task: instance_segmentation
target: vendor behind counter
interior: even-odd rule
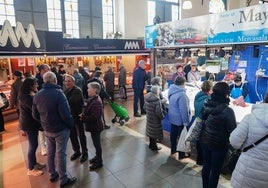
[[[249,92],[249,91],[247,83],[243,82],[242,81],[242,76],[239,74],[237,74],[234,79],[234,84],[230,85],[230,97],[234,98],[235,99],[240,98],[238,97],[243,97],[243,98],[246,103],[250,103]]]

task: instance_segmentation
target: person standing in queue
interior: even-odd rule
[[[73,129],[74,124],[69,105],[66,97],[61,89],[57,84],[57,80],[56,76],[53,72],[49,71],[44,74],[43,77],[44,84],[42,89],[36,93],[33,99],[32,112],[33,118],[41,123],[41,125],[44,130],[45,135],[47,139],[47,165],[51,183],[52,182],[56,182],[60,177],[60,186],[63,187],[74,184],[78,179],[74,177],[68,178],[66,171],[66,153],[67,143],[70,136],[70,129]],[[55,167],[56,162],[57,171]]]
[[[211,99],[209,99],[204,103],[204,107],[202,111],[202,118],[205,124],[203,126],[201,130],[200,137],[200,143],[202,148],[203,158],[202,180],[203,184],[203,188],[216,188],[218,184],[220,173],[228,150],[229,140],[230,133],[237,127],[235,115],[233,109],[228,106],[230,101],[229,97],[230,93],[229,86],[226,82],[217,82],[213,87],[213,92],[211,95]]]
[[[144,103],[144,94],[143,92],[145,87],[145,83],[147,79],[146,71],[145,70],[146,64],[144,60],[140,60],[138,64],[138,68],[135,70],[133,74],[132,87],[134,91],[134,104],[133,102],[134,110],[134,116],[137,117],[141,117],[141,115],[145,115],[146,113],[147,112],[143,109]],[[141,113],[138,112],[138,101],[140,105],[140,107]]]
[[[109,96],[110,96],[111,100],[115,101],[114,100],[114,85],[115,75],[113,71],[111,66],[109,66],[107,71],[106,71],[103,79],[104,79],[106,91]]]
[[[123,64],[121,62],[119,70],[119,76],[118,80],[119,84],[119,88],[121,95],[121,99],[123,99],[127,100],[126,82],[126,78],[127,74],[126,70]],[[121,90],[122,88],[122,92]]]
[[[171,85],[168,92],[169,106],[168,112],[169,120],[171,124],[170,136],[171,148],[171,156],[174,156],[176,152],[177,146],[177,138],[180,136],[184,126],[188,126],[190,121],[190,114],[189,99],[186,93],[185,87],[186,83],[186,79],[183,77],[177,76],[175,83]],[[179,159],[181,159],[189,157],[185,152],[179,152]]]
[[[87,144],[84,127],[82,121],[81,121],[79,116],[82,112],[83,107],[84,103],[83,95],[82,91],[79,87],[75,85],[75,78],[69,74],[65,74],[64,78],[64,82],[65,88],[64,93],[66,96],[70,106],[72,116],[74,120],[74,126],[71,130],[70,134],[70,138],[72,146],[74,153],[71,157],[70,160],[72,161],[80,157],[81,156],[80,161],[81,163],[85,162],[88,158],[88,153]],[[81,155],[80,148],[81,144],[82,156]],[[80,141],[80,145],[79,144],[79,140]]]
[[[91,135],[92,141],[96,151],[95,156],[91,159],[89,161],[91,165],[89,170],[95,170],[101,168],[103,165],[102,155],[101,138],[101,132],[105,129],[105,125],[102,117],[103,115],[103,104],[101,99],[99,95],[101,91],[101,87],[99,83],[97,82],[90,82],[88,85],[88,95],[89,97],[87,101],[87,104],[84,111],[81,115],[81,119],[85,124],[85,129],[86,131],[91,133]]]

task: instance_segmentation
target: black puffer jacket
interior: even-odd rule
[[[228,146],[230,133],[236,128],[237,124],[236,125],[236,120],[234,112],[229,106],[228,108],[228,104],[223,103],[219,103],[210,99],[204,103],[204,108],[202,112],[202,116],[205,121],[205,124],[202,129],[200,139],[201,143],[203,143],[209,145],[209,147],[214,148],[219,148],[226,147]]]

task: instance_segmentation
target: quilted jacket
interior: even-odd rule
[[[231,185],[235,188],[268,188],[268,138],[255,147],[250,149],[246,152],[242,153],[237,163],[232,175],[231,181]],[[237,127],[230,135],[230,142],[233,147],[237,149],[246,147],[250,145],[260,139],[268,133],[268,103],[260,104],[253,105],[252,109],[252,113],[246,116]]]

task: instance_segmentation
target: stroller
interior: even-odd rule
[[[112,123],[118,122],[116,123],[118,123],[122,126],[123,126],[125,122],[129,121],[130,118],[127,109],[122,106],[121,106],[112,100],[110,100],[109,103],[111,107],[115,113],[115,117],[112,119]]]

